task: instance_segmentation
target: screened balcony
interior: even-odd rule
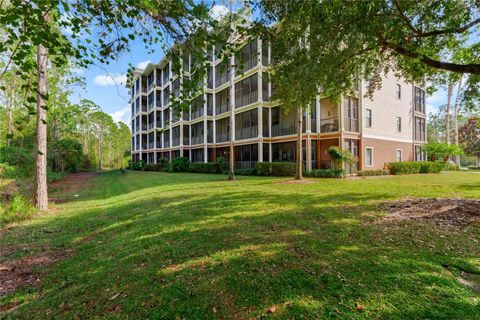
[[[216,121],[216,142],[218,143],[225,142],[229,141],[230,131],[230,117],[227,117]]]
[[[322,98],[320,101],[320,133],[330,132],[334,132],[339,131],[339,110],[338,103],[327,98]]]
[[[296,133],[296,113],[292,111],[288,113],[284,113],[279,106],[271,109],[272,117],[272,126],[271,130],[272,134],[272,137],[287,135],[291,135]]]
[[[235,140],[249,139],[258,137],[258,109],[254,109],[236,115],[235,120]]]
[[[259,75],[255,74],[235,84],[235,107],[238,108],[251,104],[258,101],[258,76]]]
[[[228,111],[230,111],[230,103],[229,88],[227,88],[217,93],[216,94],[216,107],[215,105],[216,111],[216,115],[218,115]]]
[[[345,97],[343,102],[344,112],[344,127],[346,131],[357,132],[359,132],[359,128],[358,107],[358,100],[357,98],[349,97]]]

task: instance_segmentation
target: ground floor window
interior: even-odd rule
[[[365,151],[365,162],[366,166],[371,167],[373,166],[373,148],[366,148]]]
[[[195,149],[191,150],[191,161],[194,162],[203,162],[204,160],[204,149],[202,148],[200,149]]]
[[[415,145],[415,161],[425,161],[426,159],[426,154],[423,150],[422,146],[417,145],[416,147]]]
[[[258,144],[248,144],[250,145],[235,146],[235,169],[253,169],[258,161]]]
[[[401,149],[397,149],[396,152],[396,160],[397,162],[401,162],[402,160],[402,151]]]
[[[273,143],[272,146],[272,162],[294,162],[295,160],[295,152],[296,142],[292,141],[292,142],[277,143]]]

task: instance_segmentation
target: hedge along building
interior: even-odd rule
[[[235,169],[248,169],[254,167],[257,162],[294,162],[296,141],[296,112],[284,113],[279,102],[271,99],[274,88],[264,75],[271,60],[270,46],[260,39],[254,39],[239,49],[239,54],[230,58],[229,64],[220,59],[215,46],[208,50],[209,63],[202,93],[191,101],[189,111],[177,112],[173,110],[172,97],[179,94],[181,85],[180,76],[173,73],[172,62],[168,55],[157,64],[150,63],[145,69],[135,69],[131,83],[131,125],[132,135],[131,152],[133,161],[143,160],[149,163],[157,163],[162,158],[188,157],[192,162],[211,162],[220,156],[229,159],[230,139],[234,141]],[[338,102],[321,95],[303,113],[303,161],[307,169],[328,168],[332,165],[327,149],[334,145],[349,150],[359,160],[352,170],[382,169],[388,162],[425,160],[420,147],[426,142],[425,91],[390,74],[383,78],[382,88],[375,92],[372,99],[363,97],[364,84],[359,85],[351,96],[345,96]],[[183,58],[183,76],[188,76],[191,66],[191,58],[187,53]],[[230,115],[234,118],[231,126]]]

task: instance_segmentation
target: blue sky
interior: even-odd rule
[[[148,54],[143,43],[140,39],[131,43],[130,52],[124,53],[116,60],[107,65],[92,66],[87,69],[77,70],[78,73],[84,76],[86,84],[85,89],[79,88],[73,93],[72,98],[73,102],[78,102],[82,97],[93,101],[99,105],[103,111],[111,115],[115,121],[122,121],[129,125],[130,120],[129,97],[128,92],[124,85],[126,78],[125,74],[128,67],[129,63],[140,68],[144,67],[150,62],[157,63],[163,58],[164,54],[160,44],[153,54]],[[439,90],[431,96],[427,98],[427,112],[434,111],[437,107],[446,103],[446,90]],[[220,2],[212,8],[212,15],[217,16],[227,12],[228,8]]]

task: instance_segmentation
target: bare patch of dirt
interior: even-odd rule
[[[299,180],[292,179],[288,180],[283,180],[275,183],[280,184],[311,184],[316,182],[312,180]]]
[[[64,251],[49,252],[45,252],[35,256],[31,256],[11,261],[5,261],[0,263],[0,297],[5,295],[15,290],[19,287],[25,285],[37,285],[40,281],[43,273],[36,272],[35,269],[41,267],[47,267],[57,261],[64,259],[72,254],[72,250],[62,250]]]
[[[461,276],[457,278],[460,283],[465,286],[471,289],[475,292],[479,294],[480,294],[480,274],[476,274],[463,272]]]
[[[90,185],[91,179],[99,174],[98,172],[82,172],[70,174],[62,180],[56,181],[50,184],[50,188],[56,192],[67,192],[73,194],[69,197],[64,198],[60,197],[51,197],[49,200],[56,203],[63,203],[68,202],[76,198],[74,192],[80,191],[86,189]]]
[[[480,200],[468,199],[423,198],[410,199],[400,200],[384,203],[381,208],[391,213],[377,222],[385,222],[404,221],[408,220],[413,221],[430,221],[440,226],[447,227],[458,227],[465,226],[473,222],[480,222]]]

